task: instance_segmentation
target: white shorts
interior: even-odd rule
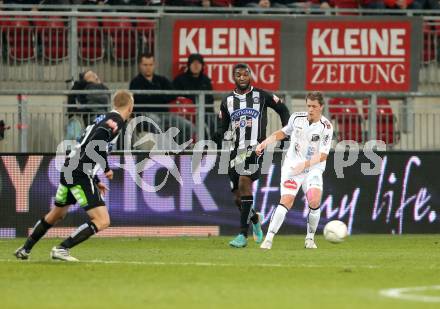
[[[292,173],[291,164],[283,164],[281,171],[281,181],[280,186],[281,196],[286,195],[292,195],[296,196],[301,186],[305,195],[310,188],[316,188],[322,191],[323,189],[323,184],[322,171],[319,169],[313,169],[308,172],[304,173],[294,176]]]

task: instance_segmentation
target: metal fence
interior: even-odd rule
[[[136,59],[141,52],[154,52],[157,41],[155,35],[158,28],[158,21],[163,14],[191,13],[247,15],[261,13],[261,9],[251,8],[220,8],[156,7],[72,6],[39,6],[38,12],[22,11],[34,6],[4,6],[10,10],[0,11],[0,89],[8,89],[15,87],[22,87],[26,89],[66,89],[65,81],[77,78],[79,72],[85,69],[93,69],[113,88],[127,84],[137,74]],[[422,90],[436,90],[440,84],[439,62],[440,58],[439,38],[440,34],[440,12],[429,10],[424,11],[404,10],[358,10],[338,8],[327,10],[295,8],[297,9],[273,9],[265,10],[265,16],[294,16],[304,14],[317,14],[336,15],[353,14],[366,15],[370,14],[381,15],[405,14],[410,15],[422,15],[424,19],[422,62],[419,79]]]
[[[33,16],[25,15],[14,15],[19,12],[8,12],[8,15],[0,15],[0,80],[2,89],[8,89],[13,85],[22,85],[28,88],[65,89],[67,80],[78,78],[78,73],[86,69],[92,69],[100,76],[105,77],[106,83],[126,83],[137,74],[137,58],[141,53],[153,52],[156,21],[145,16],[123,17],[123,15],[98,17],[88,16],[66,16],[61,12],[49,12]]]
[[[323,114],[332,121],[334,128],[333,146],[342,141],[356,141],[361,148],[368,140],[382,140],[387,146],[387,150],[440,150],[440,106],[437,102],[440,93],[377,94],[373,93],[330,93]],[[4,133],[4,139],[0,141],[0,152],[54,152],[58,144],[65,139],[75,139],[82,128],[93,121],[95,117],[110,108],[110,102],[107,106],[97,105],[67,105],[63,96],[73,92],[67,91],[40,91],[27,91],[27,95],[9,96],[9,100],[3,100],[0,117],[10,129],[0,131]],[[146,142],[134,148],[148,150],[154,142],[154,135],[174,127],[181,131],[175,138],[180,145],[192,138],[194,142],[199,140],[210,139],[218,129],[218,99],[212,112],[207,112],[212,106],[205,106],[205,94],[214,94],[217,99],[225,93],[213,92],[167,91],[167,94],[185,95],[197,94],[196,104],[180,104],[178,100],[172,104],[137,105],[148,109],[144,112],[136,112],[135,116],[144,115],[153,120],[155,125],[143,124],[136,127],[135,134],[136,139],[132,141],[132,145],[149,133],[150,145]],[[294,92],[281,92],[282,96],[291,112],[305,110],[304,93]],[[278,115],[269,109],[267,134],[282,127]],[[0,91],[0,95],[15,95],[16,91]],[[151,91],[147,93],[159,94],[164,92],[158,91]],[[161,112],[155,112],[155,108],[162,108]],[[146,91],[134,91],[140,94]],[[163,111],[164,106],[170,111]]]

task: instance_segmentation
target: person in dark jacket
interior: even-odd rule
[[[201,90],[209,91],[213,90],[211,80],[204,72],[204,60],[202,55],[198,54],[191,54],[188,58],[187,67],[186,71],[175,78],[173,82],[173,87],[177,90]],[[216,120],[216,116],[214,113],[214,97],[211,95],[205,95],[205,111],[206,115],[205,118],[207,129],[207,137],[209,138],[210,134],[215,131],[214,124]],[[190,99],[195,103],[197,103],[196,99],[197,95],[183,95]]]
[[[130,90],[172,90],[172,83],[165,77],[155,74],[155,57],[151,54],[141,54],[138,60],[139,74],[131,80],[129,87]],[[152,104],[166,104],[173,100],[173,96],[161,94],[160,95],[138,94],[134,94],[135,106],[135,112],[168,112],[168,107],[148,107],[144,106],[139,107],[139,105]]]
[[[176,95],[158,94],[134,94],[135,107],[134,109],[136,117],[140,115],[149,117],[152,120],[164,131],[172,127],[178,128],[180,132],[176,139],[181,143],[191,140],[191,136],[195,129],[193,124],[183,117],[169,112],[169,107],[165,105],[176,98]],[[155,74],[155,60],[153,54],[143,54],[138,58],[139,68],[139,74],[130,82],[129,89],[132,90],[173,90],[171,82],[165,77]],[[158,133],[155,126],[145,123],[137,128],[140,135],[142,131],[153,133]],[[158,107],[149,107],[148,104],[164,104],[164,106]]]
[[[104,113],[108,110],[108,106],[110,101],[110,95],[104,94],[88,93],[90,94],[73,94],[68,96],[68,102],[69,106],[68,110],[69,114],[76,113],[81,113],[84,121],[84,125],[86,126],[93,122],[95,117],[97,114]],[[101,81],[96,73],[91,70],[88,70],[81,74],[79,80],[75,81],[71,90],[88,90],[92,91],[101,90],[109,90]],[[91,107],[85,107],[85,105],[95,105]],[[79,104],[80,106],[75,107],[73,106]]]
[[[188,58],[187,66],[187,70],[183,73],[179,75],[174,79],[173,84],[174,89],[179,90],[202,90],[209,91],[213,90],[211,80],[208,76],[204,74],[204,60],[202,55],[198,54],[191,54]],[[209,106],[206,108],[206,112],[213,112],[213,108],[212,106],[214,99],[212,95],[207,95],[205,98],[205,104]],[[196,104],[196,95],[184,95],[191,99]]]

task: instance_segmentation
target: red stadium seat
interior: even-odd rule
[[[334,7],[337,9],[359,9],[359,1],[357,0],[335,0],[334,3]],[[359,12],[345,12],[341,13],[341,12],[337,14],[340,15],[359,15]]]
[[[350,98],[334,98],[329,100],[329,112],[332,119],[336,120],[337,124],[337,135],[338,141],[348,140],[352,140],[358,142],[363,142],[362,122],[362,118],[358,111],[355,100]]]
[[[169,103],[169,104],[176,105],[181,105],[181,107],[179,106],[174,107],[170,107],[169,112],[174,113],[184,117],[190,121],[194,123],[195,123],[196,113],[196,107],[194,103],[191,99],[184,97],[177,97],[177,98]]]
[[[426,64],[436,59],[436,46],[435,42],[436,38],[436,30],[432,24],[428,23],[424,23],[423,28],[423,60]]]
[[[53,61],[61,60],[67,57],[68,53],[68,40],[67,29],[65,25],[64,20],[60,17],[53,16],[49,17],[45,17],[42,19],[40,18],[36,19],[34,23],[37,35],[40,41],[42,46],[43,54],[44,58]]]
[[[105,18],[103,21],[103,27],[104,31],[109,38],[111,46],[110,46],[112,53],[113,58],[117,60],[129,60],[135,58],[137,54],[136,37],[135,29],[130,21],[125,18]]]
[[[155,21],[150,19],[141,18],[137,18],[135,25],[138,36],[140,39],[140,45],[142,52],[152,52],[154,49],[154,43],[155,25]]]
[[[389,103],[388,99],[384,98],[378,98],[377,102],[376,125],[376,136],[377,140],[381,140],[388,144],[394,144],[398,142],[399,138],[398,133],[396,129],[396,118]],[[368,121],[369,115],[369,111],[368,107],[369,103],[369,99],[367,98],[363,100],[363,109],[364,119]]]
[[[79,57],[86,61],[94,61],[102,59],[104,55],[103,39],[102,30],[100,27],[99,22],[96,17],[82,17],[78,19],[78,29],[79,51]]]
[[[7,22],[5,27],[6,31],[7,44],[9,57],[14,60],[21,61],[30,60],[35,58],[35,39],[34,32],[29,20],[25,19],[27,17],[17,16]]]

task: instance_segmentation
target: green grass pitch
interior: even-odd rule
[[[24,308],[28,309],[73,308],[83,309],[94,308],[180,308],[321,308],[440,308],[440,287],[424,291],[405,292],[416,299],[391,298],[380,295],[384,289],[440,285],[440,237],[436,235],[411,235],[404,236],[376,235],[372,236],[352,236],[346,242],[336,245],[326,242],[321,236],[317,237],[318,250],[304,250],[302,236],[277,236],[271,251],[262,251],[252,240],[246,249],[234,249],[227,246],[230,237],[194,238],[136,238],[92,239],[72,249],[72,255],[80,259],[80,263],[52,262],[49,258],[49,249],[60,241],[56,239],[44,239],[34,249],[30,261],[15,261],[12,253],[24,240],[0,240],[0,309]]]

